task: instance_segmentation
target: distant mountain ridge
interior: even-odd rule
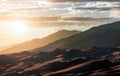
[[[30,41],[25,42],[14,46],[4,50],[0,52],[0,54],[5,54],[18,52],[31,50],[37,48],[42,47],[57,40],[65,38],[73,35],[79,33],[79,31],[77,31],[73,30],[73,31],[62,30],[60,31],[59,31],[48,36],[44,38],[40,39],[34,39]]]
[[[119,32],[120,34],[120,28],[119,24],[120,22],[114,22],[116,23],[106,24],[102,26],[95,27],[82,33],[79,33],[77,34],[64,39],[64,38],[46,46],[41,48],[38,48],[33,50],[31,50],[35,52],[26,51],[19,53],[15,53],[7,55],[0,55],[0,76],[120,76],[120,37]],[[82,47],[84,47],[80,45],[85,45],[83,46],[87,48],[81,49],[78,48]],[[88,46],[84,44],[89,44],[89,46]],[[47,50],[52,50],[52,51],[47,52],[49,51]],[[62,48],[57,48],[58,46]],[[80,43],[80,41],[82,42],[84,43]],[[55,48],[54,50],[51,49]],[[67,46],[64,45],[68,44],[67,45]],[[69,47],[68,45],[69,42]],[[103,46],[105,47],[100,47]],[[69,48],[64,48],[67,47]],[[61,41],[61,45],[60,43]],[[76,45],[75,43],[76,41]],[[56,47],[55,45],[56,43]]]
[[[47,45],[48,46],[45,46],[41,48],[36,49],[33,51],[37,50],[35,51],[46,51],[50,49],[61,48],[78,48],[82,49],[83,48],[87,48],[96,46],[105,47],[113,47],[119,44],[120,44],[120,21],[112,23],[102,25],[100,26],[94,27],[84,32],[80,33],[77,34],[67,38],[59,40]]]
[[[0,46],[0,50],[2,50],[8,48],[10,46]]]

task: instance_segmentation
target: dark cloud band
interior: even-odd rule
[[[0,16],[0,20],[9,20],[7,21],[12,20],[16,19],[15,20],[19,19],[17,20],[21,19],[27,21],[39,21],[39,22],[43,21],[47,22],[46,21],[52,22],[53,21],[59,21],[57,22],[62,21],[97,21],[106,20],[110,20],[113,18],[100,18],[86,17],[63,17],[57,16],[59,17],[55,16],[57,17],[3,17],[5,18],[1,17]]]
[[[98,7],[100,8],[96,7],[76,7],[72,9],[79,10],[93,10],[104,11],[108,11],[114,9],[120,10],[120,7]]]

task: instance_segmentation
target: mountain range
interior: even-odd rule
[[[40,39],[34,39],[30,41],[25,42],[20,44],[14,45],[14,46],[1,51],[0,54],[7,54],[19,52],[31,50],[33,49],[42,47],[53,42],[61,39],[66,38],[75,34],[79,33],[79,31],[77,31],[73,30],[73,31],[72,31],[63,30],[59,31],[48,36]]]
[[[9,46],[0,46],[0,50],[6,49],[7,47],[11,47]]]
[[[71,36],[66,38],[61,39],[49,44],[46,46],[35,49],[29,51],[25,51],[18,53],[14,53],[10,54],[0,55],[0,76],[120,76],[120,31],[120,21],[118,22],[116,22],[103,25],[96,27],[94,27],[88,30]],[[52,51],[47,51],[50,50]]]
[[[32,51],[46,51],[50,49],[61,48],[80,48],[78,49],[88,48],[96,46],[101,47],[113,47],[118,45],[119,43],[120,45],[120,21],[112,23],[102,25],[95,27],[92,28],[88,30],[81,33],[76,34],[70,37],[59,40],[47,45],[47,46],[42,47],[42,48],[35,49]]]

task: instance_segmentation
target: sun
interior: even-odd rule
[[[11,28],[12,32],[16,33],[17,34],[24,34],[26,32],[27,26],[26,28],[26,23],[22,21],[12,21],[14,22],[10,22],[10,24],[9,24]]]

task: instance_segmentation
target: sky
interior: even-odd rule
[[[0,42],[0,46],[6,46],[15,44],[19,43],[37,38],[41,38],[46,36],[57,31],[62,30],[73,30],[84,31],[92,27],[111,22],[118,21],[120,20],[120,0],[0,0]]]

